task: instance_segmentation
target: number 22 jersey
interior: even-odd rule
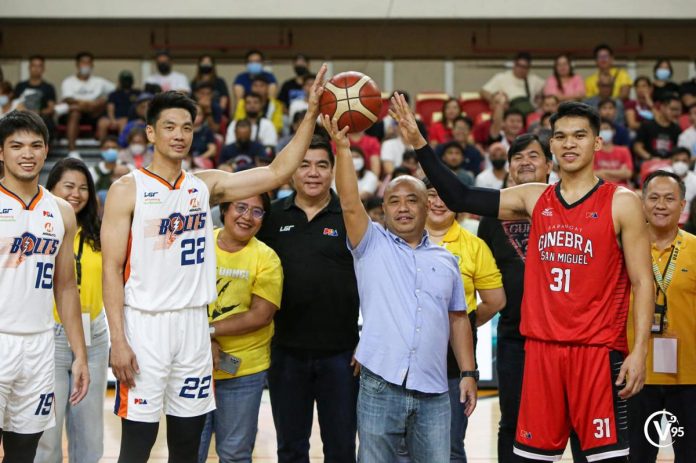
[[[574,204],[567,204],[560,194],[560,182],[547,188],[536,203],[532,216],[526,263],[524,291],[520,328],[523,336],[537,340],[572,344],[604,346],[627,354],[626,325],[630,292],[630,285],[622,251],[618,244],[612,216],[612,202],[617,185],[600,181],[590,192]]]
[[[182,172],[173,185],[145,168],[133,171],[136,188],[136,199],[124,272],[125,305],[136,309],[153,312],[174,310],[190,307],[205,306],[216,299],[215,273],[216,269],[208,188],[202,180],[189,173]]]

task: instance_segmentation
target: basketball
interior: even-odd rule
[[[339,129],[349,126],[349,133],[360,132],[368,128],[378,120],[382,105],[381,92],[376,83],[367,75],[354,71],[348,71],[336,75],[327,82],[320,101],[320,112],[332,118],[336,117]]]

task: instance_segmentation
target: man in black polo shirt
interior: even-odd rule
[[[272,342],[271,363],[268,377],[272,409],[277,436],[279,462],[309,462],[309,446],[314,404],[316,400],[325,461],[336,462],[355,462],[357,380],[353,374],[352,355],[358,340],[357,324],[359,301],[352,257],[346,245],[346,233],[338,196],[330,189],[334,163],[332,148],[327,140],[315,136],[302,163],[293,176],[296,193],[286,198],[275,201],[257,237],[275,250],[283,266],[284,282],[281,306],[275,317],[275,334]]]

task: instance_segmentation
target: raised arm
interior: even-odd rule
[[[217,170],[208,170],[195,174],[205,181],[211,193],[211,202],[216,203],[233,201],[237,199],[249,197],[275,189],[288,182],[290,178],[302,161],[309,146],[319,113],[319,100],[324,89],[324,78],[327,68],[325,63],[321,68],[310,91],[309,104],[306,114],[295,135],[269,166],[256,168],[236,173],[230,173]]]
[[[111,359],[112,369],[117,379],[128,387],[135,386],[134,377],[138,372],[138,366],[135,356],[126,339],[124,321],[124,286],[127,275],[126,265],[132,216],[135,206],[135,186],[132,174],[123,177],[113,184],[109,190],[104,210],[104,216],[101,229],[103,280],[103,299],[108,321],[112,347],[111,352]]]
[[[395,93],[391,100],[392,104],[390,115],[397,121],[405,143],[410,144],[415,148],[419,161],[429,180],[434,186],[449,209],[455,212],[467,212],[483,216],[496,217],[507,220],[523,219],[530,217],[536,201],[548,185],[543,184],[531,183],[502,190],[472,187],[463,184],[457,177],[435,154],[433,150],[419,132],[414,115],[402,95]]]
[[[73,378],[72,385],[72,391],[69,399],[71,404],[75,405],[81,401],[87,393],[90,382],[87,355],[81,318],[81,305],[75,275],[75,266],[73,245],[77,227],[75,215],[72,207],[60,198],[56,198],[61,214],[65,228],[64,238],[57,255],[54,276],[54,296],[58,313],[65,329],[69,344],[75,356],[71,369]]]
[[[348,238],[351,247],[356,248],[362,240],[370,223],[370,219],[360,198],[357,176],[353,164],[350,149],[350,143],[347,137],[348,126],[339,131],[336,119],[330,120],[328,116],[322,118],[323,124],[336,146],[336,171],[335,182],[340,201]]]
[[[624,360],[616,384],[620,385],[625,379],[626,385],[619,392],[620,397],[626,399],[638,393],[644,385],[646,372],[646,362],[652,317],[655,302],[649,238],[640,201],[636,194],[626,189],[619,189],[615,195],[612,206],[612,210],[619,228],[619,233],[629,278],[632,286],[635,341],[629,356]]]

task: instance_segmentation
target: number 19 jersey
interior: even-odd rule
[[[136,199],[124,272],[125,288],[125,305],[139,310],[156,312],[204,306],[216,299],[215,275],[216,265],[209,201],[209,192],[205,183],[194,175],[182,171],[176,182],[172,185],[157,175],[145,169],[140,169],[133,172],[136,188]]]
[[[523,336],[537,340],[572,344],[604,346],[627,354],[626,327],[630,290],[630,286],[622,251],[617,241],[612,215],[612,202],[617,186],[601,181],[582,199],[571,205],[567,204],[560,194],[560,183],[548,187],[536,203],[532,216],[526,263],[524,291],[520,329]]]

